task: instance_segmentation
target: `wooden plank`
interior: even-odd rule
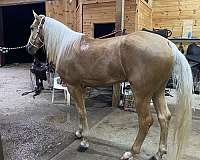
[[[108,3],[112,2],[116,2],[116,0],[83,0],[82,3],[85,4],[93,4],[100,3],[104,3],[108,2]]]

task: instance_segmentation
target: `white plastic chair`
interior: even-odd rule
[[[55,95],[55,89],[62,90],[64,91],[65,101],[66,103],[67,101],[67,105],[70,106],[70,95],[67,87],[63,86],[63,85],[58,83],[58,82],[60,78],[61,77],[55,77],[53,80],[53,86],[52,99],[52,103],[54,103],[54,97],[55,99],[54,93]]]

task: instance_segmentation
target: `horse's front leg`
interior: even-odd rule
[[[80,86],[68,86],[70,94],[71,94],[75,101],[77,112],[78,110],[79,115],[79,119],[80,121],[79,126],[79,130],[75,133],[77,137],[78,138],[82,138],[81,145],[80,143],[79,151],[84,151],[88,149],[89,145],[88,141],[86,137],[88,134],[89,129],[87,119],[87,115],[85,105],[85,101],[84,97],[85,89]]]

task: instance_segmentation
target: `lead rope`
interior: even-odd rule
[[[18,47],[9,47],[11,48],[5,47],[1,47],[0,45],[0,53],[4,53],[3,54],[7,53],[12,50],[16,50],[25,48],[28,46],[26,45]]]

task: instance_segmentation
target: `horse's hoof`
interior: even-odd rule
[[[131,152],[125,152],[120,159],[121,160],[133,160],[133,156]]]
[[[81,141],[81,143],[78,149],[79,152],[84,152],[89,148],[89,144],[86,140],[82,140],[84,141]]]
[[[75,134],[75,135],[77,139],[81,139],[83,137],[82,134],[82,130],[80,129],[76,131]]]

